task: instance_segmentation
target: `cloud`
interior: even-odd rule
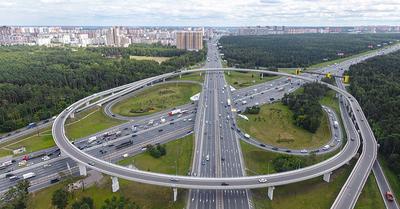
[[[400,18],[400,2],[396,0],[270,0],[182,0],[171,1],[167,0],[154,0],[150,2],[145,2],[141,0],[49,0],[0,0],[0,24],[5,25],[133,25],[187,25],[200,26],[204,25],[219,26],[264,25],[305,25],[309,26],[318,25],[348,25],[399,24]]]

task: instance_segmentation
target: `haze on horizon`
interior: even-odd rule
[[[299,26],[345,26],[368,25],[398,25],[400,21],[400,1],[396,0],[338,0],[334,1],[324,0],[224,0],[217,1],[205,0],[178,0],[174,1],[162,0],[154,0],[150,2],[135,0],[52,0],[0,0],[0,25],[61,25],[102,26],[115,25],[138,26],[235,26],[276,25]]]

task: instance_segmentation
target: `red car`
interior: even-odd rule
[[[387,199],[387,200],[392,201],[394,200],[393,194],[389,191],[388,190],[385,194],[385,195]]]

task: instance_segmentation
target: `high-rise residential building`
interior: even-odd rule
[[[121,35],[120,28],[116,26],[111,28],[107,31],[106,38],[106,45],[111,46],[116,46],[118,47],[122,45],[121,42]]]
[[[176,45],[178,49],[193,50],[201,50],[203,47],[203,32],[201,31],[178,31],[180,32],[176,32]]]

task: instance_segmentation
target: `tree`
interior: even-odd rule
[[[272,163],[274,167],[274,169],[278,172],[283,172],[301,168],[304,167],[305,163],[303,160],[298,157],[290,155],[280,155],[274,159]]]
[[[53,191],[52,200],[52,205],[56,206],[59,209],[65,209],[68,204],[68,192],[64,189],[59,189],[54,192]]]
[[[23,181],[18,182],[16,186],[13,187],[6,192],[5,192],[3,196],[0,200],[0,208],[5,209],[23,209],[27,208],[28,194],[28,189],[30,185],[29,181],[25,180],[21,180]]]
[[[106,199],[102,207],[102,209],[139,209],[139,207],[136,203],[131,201],[123,196],[119,197],[114,196],[110,199]]]
[[[88,197],[84,197],[79,201],[77,201],[72,204],[71,208],[74,209],[94,209],[94,203],[92,198]]]

